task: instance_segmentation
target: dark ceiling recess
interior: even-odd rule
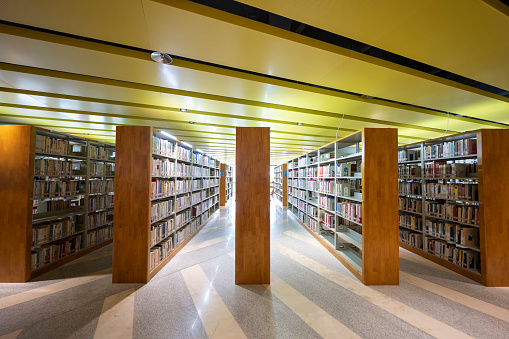
[[[214,0],[190,0],[192,1],[233,14],[244,17],[287,30],[321,41],[352,50],[394,63],[456,82],[485,91],[505,97],[509,97],[509,90],[499,88],[464,77],[406,57],[386,51],[346,37],[278,15],[247,5],[241,3],[237,1],[227,0],[220,1]],[[505,4],[509,6],[509,0],[499,0]]]

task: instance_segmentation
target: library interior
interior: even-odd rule
[[[509,0],[338,1],[200,0],[0,0],[0,339],[50,338],[509,338],[509,62]]]

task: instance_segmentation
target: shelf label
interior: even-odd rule
[[[284,174],[285,177],[287,177],[287,171],[285,171]]]
[[[220,171],[221,178],[222,177],[224,177],[224,171]]]

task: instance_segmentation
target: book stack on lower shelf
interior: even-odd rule
[[[508,158],[506,154],[509,143],[509,130],[477,130],[399,147],[398,159],[399,163],[399,222],[401,246],[487,286],[509,286],[509,248],[500,244],[509,242],[509,237],[507,231],[508,217],[501,206],[509,206],[509,197],[505,190],[499,188],[509,183],[509,179],[501,173],[507,172]]]
[[[14,176],[2,176],[0,190],[4,205],[12,207],[2,212],[2,223],[14,223],[19,231],[2,234],[0,246],[7,249],[11,246],[19,246],[19,251],[4,251],[0,261],[1,281],[23,282],[34,278],[93,250],[110,243],[113,235],[113,196],[115,163],[114,154],[114,146],[77,137],[30,126],[0,126],[3,145],[23,145],[23,147],[3,148],[1,157],[5,163],[1,166]],[[14,184],[16,192],[9,191]]]
[[[117,161],[115,191],[115,223],[122,226],[114,229],[113,268],[113,283],[147,283],[196,233],[219,208],[219,196],[220,164],[217,160],[190,146],[175,139],[167,134],[146,126],[125,126],[117,127],[116,157]]]
[[[398,214],[397,203],[397,129],[376,129],[366,128],[349,136],[342,138],[289,162],[288,167],[288,208],[311,233],[356,276],[366,285],[377,284],[399,284],[398,234],[393,226],[397,221]]]

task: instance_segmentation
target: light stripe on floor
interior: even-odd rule
[[[231,224],[224,224],[226,225],[222,225],[209,228],[204,229],[200,231],[200,234],[206,233],[214,231],[225,228],[232,226]]]
[[[224,237],[220,237],[205,241],[197,243],[191,245],[187,244],[182,250],[177,253],[177,255],[185,254],[186,253],[204,248],[227,240],[227,236],[222,236]]]
[[[67,279],[52,284],[37,288],[24,292],[12,295],[6,297],[0,298],[0,310],[9,307],[14,306],[26,302],[62,291],[68,289],[82,285],[107,277],[108,275],[102,274],[104,275],[94,275],[83,277]]]
[[[472,337],[452,327],[410,307],[356,281],[316,261],[290,249],[284,246],[276,244],[273,248],[294,261],[355,294],[390,313],[402,320],[423,331],[434,337],[447,339],[452,338],[472,338]]]
[[[110,338],[128,339],[133,337],[134,306],[135,289],[132,288],[111,296],[107,297],[104,301],[101,313],[93,339]]]
[[[270,288],[271,292],[318,334],[324,338],[360,338],[360,337],[340,322],[303,295],[289,285],[271,272],[271,281]]]
[[[489,315],[504,321],[509,322],[509,310],[483,301],[440,285],[425,280],[404,272],[400,272],[400,280],[408,283],[463,305],[478,311]],[[426,264],[431,267],[441,269],[453,273],[455,273],[441,266],[431,262],[412,253],[408,252],[402,255],[414,262]],[[311,244],[321,246],[318,242],[311,238],[306,237],[296,232],[287,231],[283,233]],[[400,250],[400,257],[402,253]],[[430,263],[434,265],[429,265]]]
[[[400,271],[400,279],[408,283],[453,301],[473,309],[509,323],[509,310],[483,301],[478,299],[456,291],[406,273]]]
[[[323,248],[323,245],[322,245],[315,239],[313,237],[304,235],[296,232],[290,231],[286,231],[282,233],[289,236],[290,236],[307,243],[317,247]]]
[[[232,315],[215,289],[212,285],[199,265],[195,265],[181,271],[181,272],[207,334],[209,338],[247,338]]]
[[[271,292],[316,332],[324,338],[360,338],[360,337],[314,303],[271,272],[271,284],[269,285]],[[233,258],[235,258],[235,251],[227,253]]]
[[[22,331],[22,329],[16,331],[5,335],[0,336],[0,339],[16,339]]]

